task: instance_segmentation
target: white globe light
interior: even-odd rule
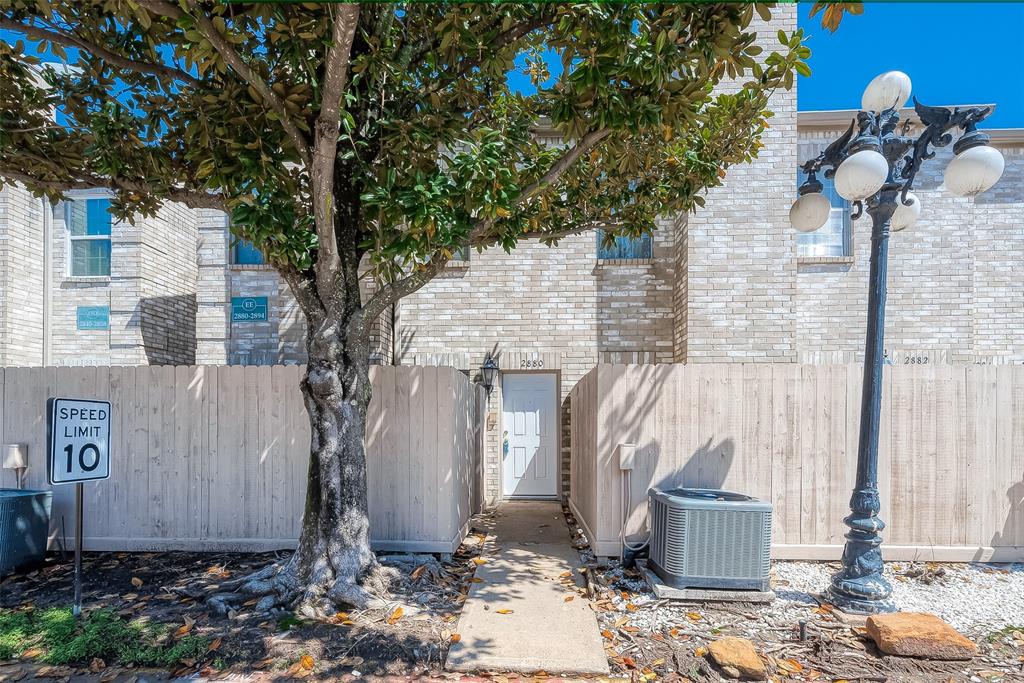
[[[908,75],[899,71],[889,71],[875,77],[867,86],[862,96],[862,109],[866,111],[880,112],[889,109],[902,107],[910,97],[911,91],[911,81]]]
[[[836,191],[845,199],[852,201],[864,199],[876,193],[884,184],[888,175],[888,164],[886,160],[879,152],[872,150],[862,150],[851,155],[841,163],[834,176]]]
[[[921,214],[921,204],[915,193],[907,192],[907,200],[912,203],[909,205],[904,204],[901,198],[897,198],[897,207],[890,220],[890,230],[893,232],[898,232],[914,224]]]
[[[802,195],[792,205],[789,216],[792,227],[801,232],[812,232],[823,226],[828,219],[832,208],[828,198],[820,193],[814,192]]]
[[[987,145],[979,145],[963,151],[956,155],[946,169],[944,178],[945,186],[953,193],[959,196],[972,197],[989,189],[998,181],[1003,172],[1005,163],[1003,157],[999,151]]]

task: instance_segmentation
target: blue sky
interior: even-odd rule
[[[820,27],[820,16],[808,18],[810,4],[799,5],[799,22],[809,36],[811,77],[798,80],[798,101],[800,110],[859,108],[862,90],[876,74],[890,70],[904,71],[912,78],[913,92],[923,103],[938,105],[997,103],[997,108],[983,126],[993,128],[1019,128],[1024,126],[1024,3],[918,2],[913,3],[877,2],[866,1],[862,16],[845,15],[838,31],[833,35]]]

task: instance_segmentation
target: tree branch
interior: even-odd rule
[[[279,117],[281,124],[301,159],[307,166],[310,162],[310,154],[308,142],[291,117],[283,102],[260,75],[246,63],[232,46],[216,29],[204,10],[198,6],[196,0],[187,0],[193,11],[190,16],[195,22],[197,31],[206,38],[229,66],[260,95],[266,105]],[[185,14],[179,7],[165,0],[139,0],[140,5],[162,16],[180,20]]]
[[[350,332],[365,333],[384,311],[389,306],[404,297],[417,291],[429,282],[445,267],[449,259],[439,257],[432,260],[422,268],[394,282],[383,284],[370,298],[359,313],[350,321]]]
[[[574,146],[556,162],[552,166],[540,179],[525,187],[516,200],[516,204],[520,204],[534,196],[553,184],[585,153],[591,150],[600,142],[612,133],[612,129],[604,128],[587,134]]]
[[[332,25],[332,41],[326,56],[320,112],[316,121],[312,163],[310,165],[310,176],[314,206],[314,217],[318,241],[316,265],[316,280],[321,299],[331,297],[340,260],[335,225],[336,212],[334,181],[342,102],[347,84],[350,55],[359,15],[359,5],[347,4],[340,7]]]
[[[308,274],[300,272],[293,265],[279,265],[275,268],[289,286],[300,308],[306,317],[308,325],[308,329],[313,330],[318,329],[326,317],[326,312],[322,302],[317,294],[314,278]]]
[[[138,194],[157,194],[147,183],[125,178],[107,178],[90,174],[81,174],[78,178],[70,180],[43,180],[35,178],[26,173],[9,169],[0,169],[0,176],[21,183],[30,188],[37,188],[56,193],[78,189],[119,189]],[[177,202],[192,208],[204,208],[228,211],[223,195],[179,188],[170,188],[163,194],[167,200]]]
[[[195,87],[202,85],[202,81],[182,70],[166,65],[138,61],[113,52],[97,44],[75,35],[56,29],[48,29],[33,25],[28,25],[7,19],[0,19],[0,28],[20,32],[32,38],[49,41],[83,50],[116,67],[141,73],[147,73],[166,79],[181,81]]]

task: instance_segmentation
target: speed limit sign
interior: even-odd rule
[[[49,403],[49,449],[48,478],[51,485],[75,483],[109,478],[109,459],[110,423],[111,406],[108,401],[61,398],[50,398]]]

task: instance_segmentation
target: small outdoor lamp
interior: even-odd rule
[[[481,384],[489,395],[493,387],[499,370],[499,366],[492,356],[488,355],[481,367]]]
[[[28,465],[27,460],[27,444],[3,444],[0,448],[2,451],[2,468],[14,470],[18,489],[23,489],[23,484],[24,472]]]
[[[921,202],[910,189],[923,162],[935,156],[934,149],[952,143],[952,130],[959,127],[964,132],[953,148],[956,155],[945,171],[944,186],[955,195],[971,197],[993,187],[1005,169],[1001,152],[987,145],[990,137],[976,130],[976,125],[991,113],[991,107],[949,108],[924,106],[915,99],[913,104],[923,129],[917,137],[910,136],[910,123],[900,124],[899,110],[911,96],[911,80],[906,74],[892,70],[873,79],[862,96],[862,109],[845,133],[801,167],[807,177],[790,212],[791,223],[800,233],[816,230],[827,222],[831,208],[815,173],[834,179],[837,194],[853,203],[852,219],[859,218],[865,211],[872,217],[868,310],[856,482],[850,502],[851,513],[843,520],[848,527],[841,570],[833,575],[827,596],[829,602],[846,611],[860,613],[892,611],[891,586],[882,575],[881,534],[886,525],[878,516],[881,507],[877,483],[877,469],[884,344],[884,314],[889,234],[910,227],[921,215]]]

